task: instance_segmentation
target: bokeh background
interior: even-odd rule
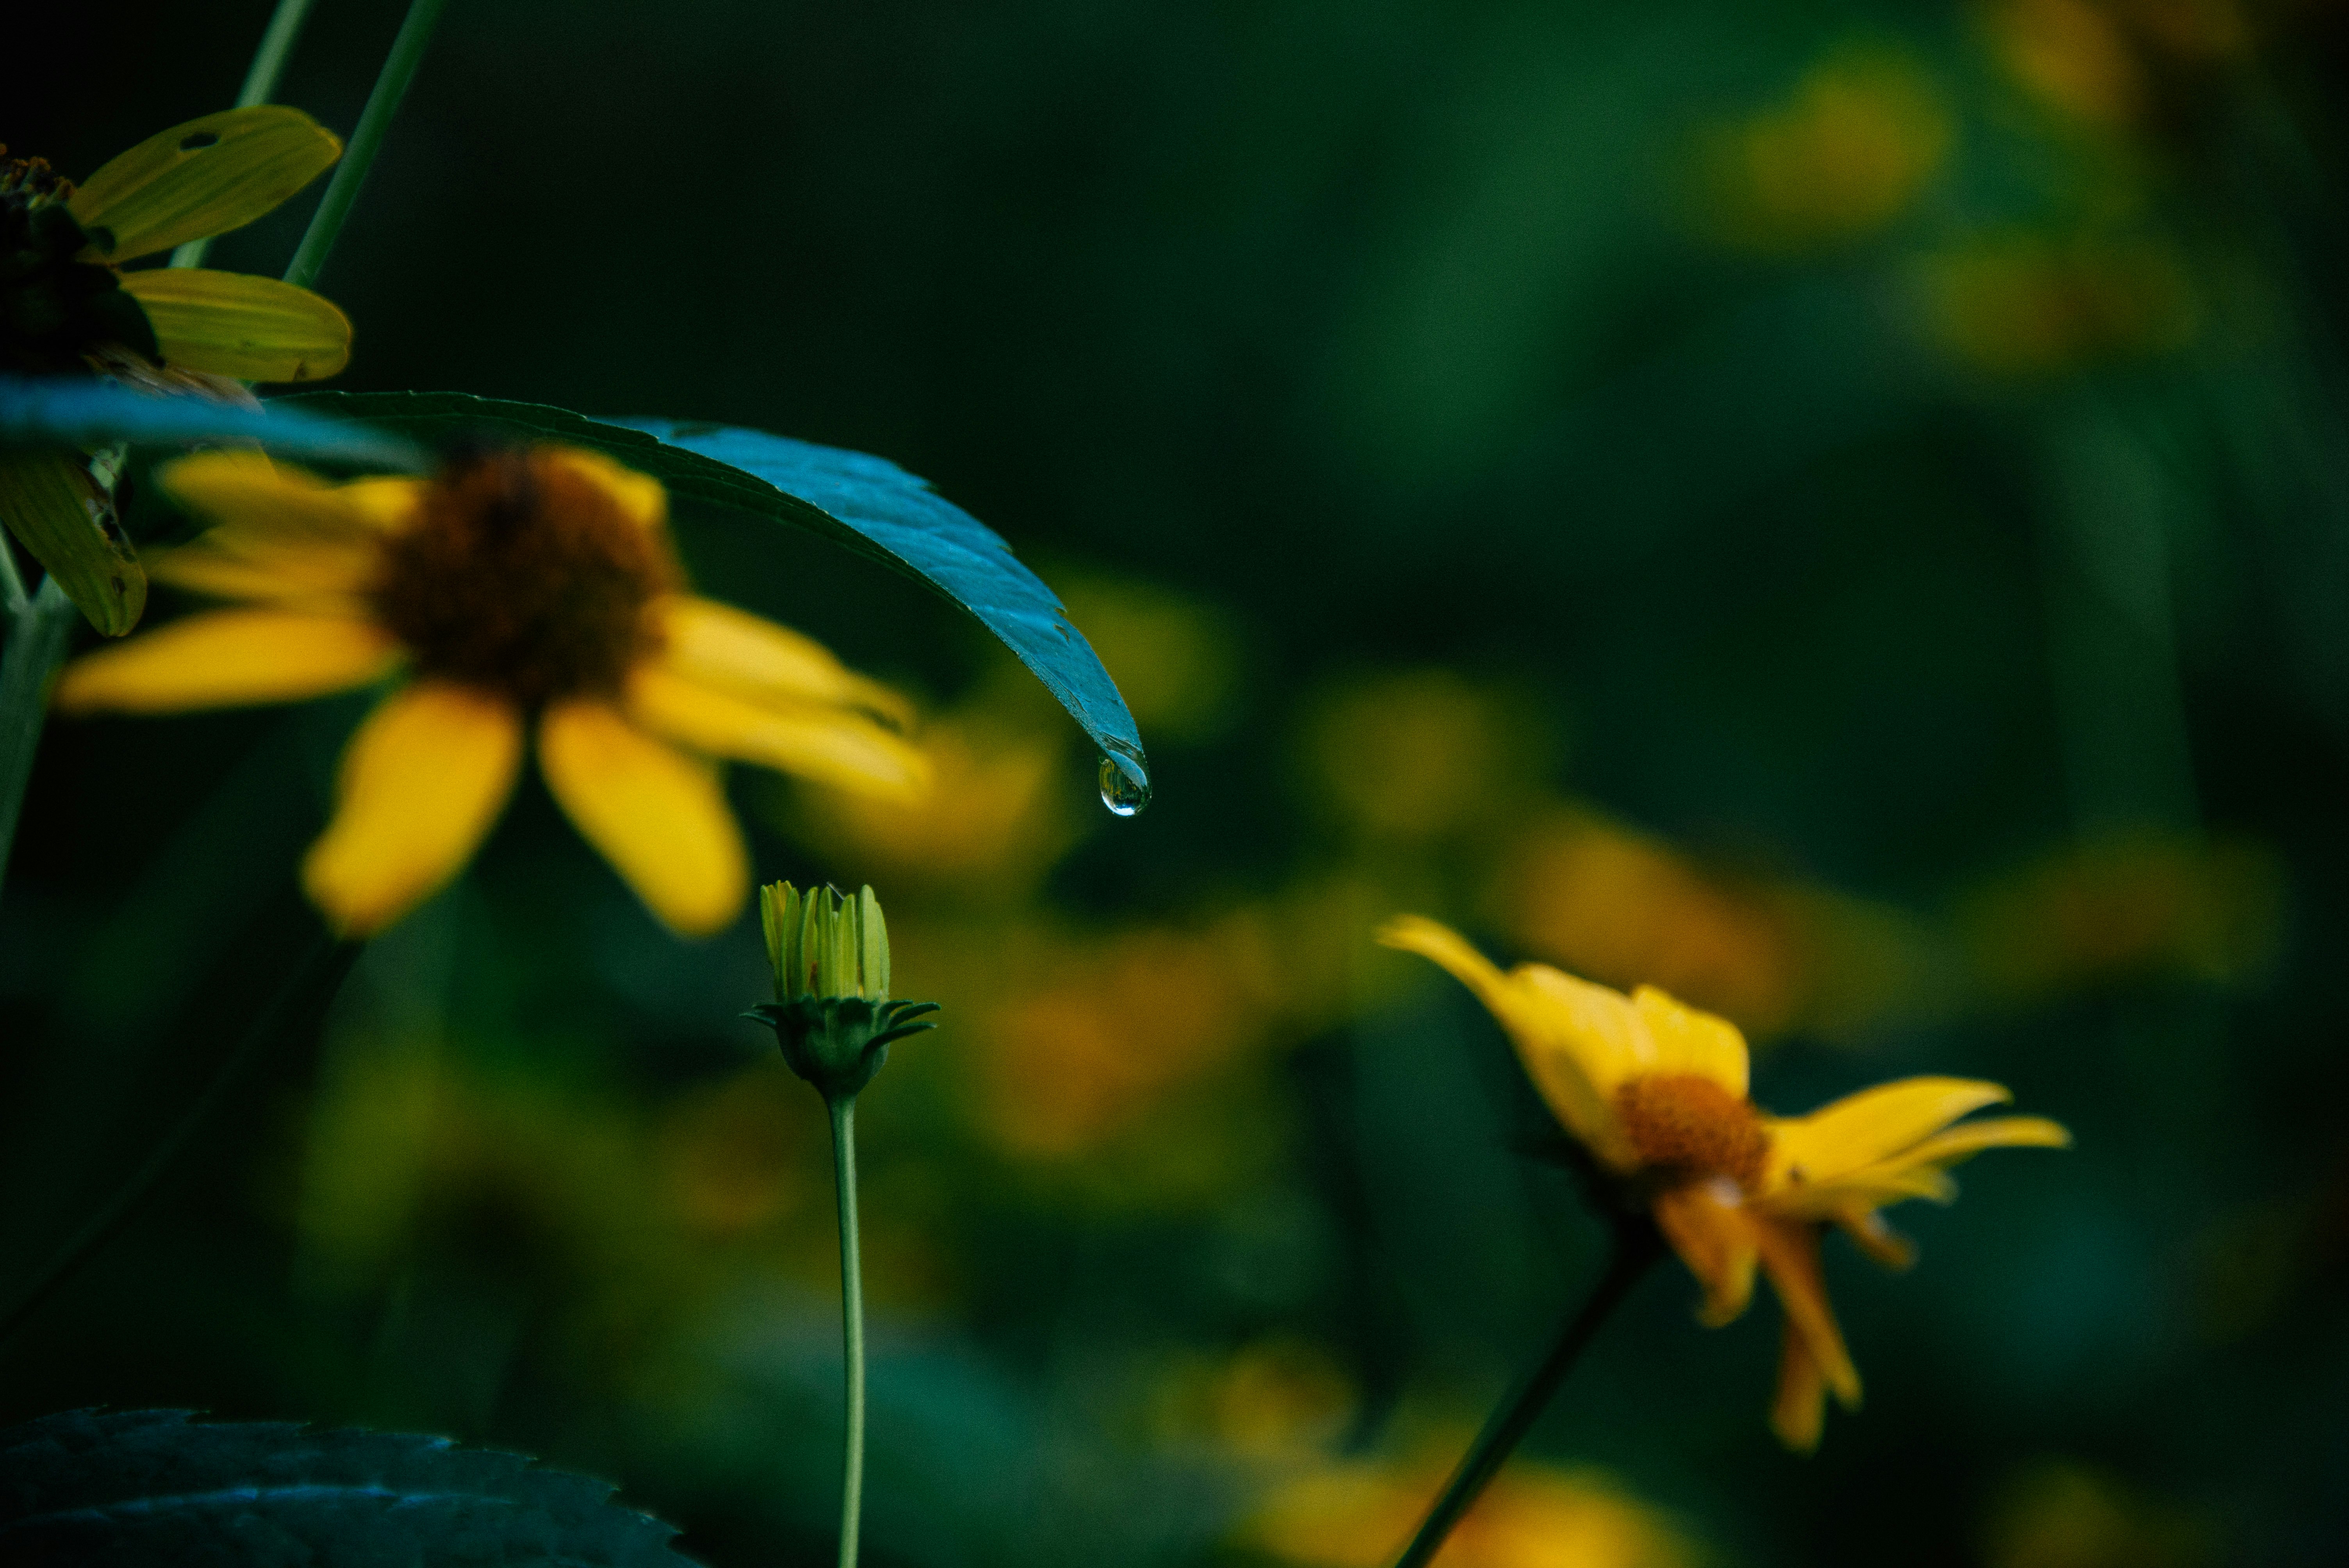
[[[995,526],[1061,591],[1130,698],[1155,762],[1157,803],[1130,821],[1101,810],[1082,737],[953,608],[820,543],[715,512],[679,520],[699,585],[805,627],[921,701],[943,788],[910,815],[738,776],[762,873],[881,889],[906,991],[947,1004],[863,1102],[875,1356],[867,1561],[897,1564],[1378,1564],[1490,1402],[1597,1272],[1603,1248],[1498,1032],[1450,982],[1368,939],[1398,909],[1451,919],[1496,954],[1672,989],[1750,1032],[1761,1102],[1784,1112],[1914,1070],[1992,1076],[2076,1130],[2076,1150],[1985,1159],[1955,1209],[1903,1211],[1924,1261],[1896,1278],[1833,1246],[1826,1266],[1870,1398],[1806,1460],[1768,1437],[1775,1313],[1706,1332],[1680,1270],[1654,1274],[1604,1335],[1460,1549],[1462,1567],[1907,1563],[2029,1568],[2334,1563],[2349,1542],[2349,475],[2344,15],[2324,0],[1993,0],[1968,5],[1423,0],[455,4],[321,286],[359,324],[350,388],[437,388],[743,423],[890,456]],[[693,946],[659,930],[528,784],[471,876],[369,947],[320,1026],[269,1065],[138,1222],[0,1354],[0,1418],[98,1402],[439,1430],[612,1477],[711,1564],[827,1560],[837,1480],[836,1260],[821,1106],[736,1012],[766,995],[755,920]],[[309,940],[293,876],[357,705],[54,727],[0,907],[0,1265],[19,1278],[155,1140]],[[230,101],[267,5],[88,3],[0,57],[0,139],[79,175],[154,129]],[[279,97],[347,131],[400,15],[392,0],[320,0]],[[214,264],[278,271],[314,197],[220,244]]]

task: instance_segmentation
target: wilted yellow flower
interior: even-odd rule
[[[160,580],[246,603],[198,615],[81,659],[64,674],[56,700],[67,711],[161,712],[307,698],[407,676],[361,726],[344,756],[335,817],[304,863],[304,886],[336,928],[354,935],[379,930],[452,878],[489,830],[515,783],[526,728],[534,730],[540,767],[556,802],[659,918],[680,934],[709,933],[733,919],[748,890],[744,848],[711,758],[730,758],[874,792],[913,791],[925,779],[921,755],[877,717],[903,711],[898,699],[797,633],[688,592],[667,532],[667,498],[659,483],[590,451],[551,445],[456,458],[433,480],[373,479],[336,486],[254,453],[208,453],[175,461],[158,476],[167,493],[220,525],[157,563]]]
[[[1379,934],[1383,944],[1430,957],[1471,988],[1509,1034],[1530,1077],[1561,1122],[1604,1169],[1634,1186],[1669,1243],[1705,1289],[1704,1321],[1717,1326],[1739,1316],[1749,1303],[1757,1265],[1768,1274],[1787,1317],[1773,1427],[1788,1446],[1808,1449],[1819,1439],[1826,1390],[1856,1408],[1861,1387],[1825,1291],[1816,1253],[1820,1230],[1833,1222],[1882,1264],[1905,1267],[1913,1249],[1883,1223],[1878,1210],[1910,1197],[1948,1202],[1956,1193],[1947,1169],[1990,1147],[2067,1145],[2066,1130],[2042,1117],[2002,1117],[1952,1125],[1973,1111],[2012,1099],[2001,1085],[1951,1078],[1913,1078],[1864,1090],[1803,1117],[1782,1119],[1761,1111],[1749,1098],[1747,1045],[1734,1026],[1645,985],[1629,995],[1537,964],[1502,972],[1452,930],[1420,917],[1399,917]]]
[[[1817,63],[1802,77],[1788,103],[1716,133],[1712,147],[1712,174],[1730,237],[1758,250],[1795,250],[1847,240],[1883,226],[1908,207],[1943,164],[1952,138],[1952,116],[1929,74],[1906,53],[1878,46],[1844,47]]]
[[[1562,1470],[1521,1460],[1497,1477],[1453,1531],[1433,1568],[1686,1568],[1701,1559],[1695,1548],[1664,1516],[1596,1471]],[[1392,1561],[1444,1482],[1442,1466],[1365,1462],[1329,1466],[1278,1487],[1244,1532],[1248,1543],[1302,1568],[1375,1568]]]
[[[262,105],[202,118],[165,130],[107,163],[78,188],[38,160],[8,159],[0,145],[0,373],[36,375],[105,373],[144,386],[191,385],[218,396],[243,396],[237,381],[299,381],[334,375],[347,363],[352,327],[341,311],[320,296],[276,279],[191,267],[122,271],[120,265],[251,223],[293,195],[340,156],[340,142],[297,109]],[[131,547],[114,522],[109,497],[78,454],[59,448],[0,455],[0,516],[99,631],[119,636],[134,626],[145,603],[146,582]]]

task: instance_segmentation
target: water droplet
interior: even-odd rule
[[[1150,803],[1152,792],[1147,775],[1138,756],[1128,758],[1121,747],[1116,754],[1102,756],[1099,772],[1099,789],[1102,804],[1114,815],[1128,819],[1137,814]]]

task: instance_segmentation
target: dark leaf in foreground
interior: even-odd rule
[[[502,1568],[560,1564],[569,1568],[682,1568],[687,1560],[670,1552],[671,1527],[611,1501],[613,1488],[600,1480],[539,1468],[521,1455],[458,1448],[442,1438],[271,1423],[193,1421],[184,1411],[64,1412],[0,1431],[0,1560],[16,1568],[144,1568],[167,1564],[235,1564],[271,1568],[368,1568],[424,1563]]]

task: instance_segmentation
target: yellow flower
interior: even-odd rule
[[[1411,915],[1382,927],[1381,942],[1432,959],[1469,986],[1508,1032],[1532,1079],[1561,1122],[1606,1170],[1631,1185],[1705,1292],[1703,1320],[1717,1326],[1740,1315],[1750,1301],[1757,1264],[1774,1284],[1787,1320],[1773,1427],[1790,1448],[1816,1447],[1829,1388],[1847,1408],[1857,1405],[1860,1385],[1826,1294],[1816,1247],[1825,1224],[1838,1225],[1877,1261],[1899,1268],[1912,1260],[1910,1244],[1887,1228],[1878,1211],[1909,1197],[1948,1202],[1956,1192],[1947,1169],[1990,1147],[2068,1145],[2066,1130],[2041,1117],[2000,1117],[1961,1123],[1971,1112],[2012,1099],[2002,1085],[1951,1078],[1912,1078],[1863,1090],[1801,1118],[1779,1119],[1758,1109],[1749,1098],[1747,1045],[1735,1026],[1646,985],[1628,995],[1536,964],[1504,973],[1448,927]]]
[[[163,131],[109,162],[78,188],[38,160],[0,159],[0,374],[104,374],[156,389],[189,388],[249,400],[238,381],[302,381],[336,374],[347,362],[352,328],[343,312],[316,294],[271,278],[196,268],[120,270],[121,264],[246,225],[289,198],[340,156],[338,139],[295,109],[264,105],[202,118]],[[75,452],[46,449],[0,457],[0,515],[99,631],[119,636],[135,625],[145,601],[145,579],[129,544],[114,523],[110,497]]]
[[[1459,1524],[1434,1560],[1435,1568],[1688,1568],[1702,1556],[1671,1520],[1598,1472],[1520,1462],[1496,1478]],[[1308,1471],[1277,1487],[1244,1531],[1245,1542],[1298,1568],[1376,1568],[1391,1561],[1443,1484],[1443,1468],[1403,1460],[1337,1463]]]
[[[1713,179],[1728,238],[1759,252],[1795,252],[1850,240],[1881,228],[1909,208],[1945,162],[1953,136],[1953,118],[1943,94],[1922,67],[1901,51],[1867,45],[1840,48],[1806,71],[1788,102],[1716,133],[1711,150]]]
[[[903,718],[902,701],[795,632],[687,592],[667,531],[667,498],[660,484],[590,451],[551,445],[458,457],[432,480],[370,479],[336,486],[252,452],[201,453],[159,470],[164,490],[220,526],[156,563],[159,580],[245,604],[202,614],[80,659],[63,675],[56,699],[64,711],[160,712],[307,698],[408,676],[363,724],[345,753],[334,819],[305,860],[304,886],[336,928],[356,936],[381,929],[452,878],[486,834],[515,783],[526,727],[534,727],[540,767],[556,802],[658,917],[679,934],[707,934],[732,920],[748,890],[744,849],[711,758],[731,758],[854,789],[907,793],[925,783],[923,758],[881,718]]]

